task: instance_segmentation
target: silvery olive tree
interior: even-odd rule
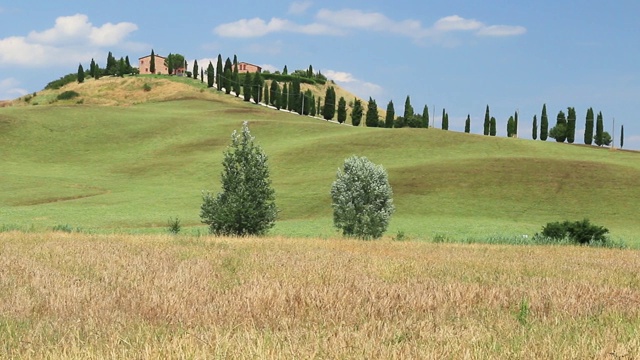
[[[345,160],[343,168],[338,170],[336,179],[332,185],[331,192],[334,215],[334,225],[343,232],[344,236],[351,236],[363,239],[379,238],[386,230],[394,210],[392,189],[388,181],[388,177],[384,168],[371,162],[365,157],[352,156]]]
[[[235,130],[231,136],[232,142],[224,153],[223,170],[221,177],[222,191],[214,196],[208,192],[203,194],[203,201],[200,214],[202,222],[209,225],[211,233],[218,235],[234,235],[238,236],[257,235],[262,235],[274,225],[277,213],[275,201],[275,193],[271,186],[267,161],[267,157],[261,148],[255,144],[248,127],[248,123],[244,121],[242,131],[239,135]]]

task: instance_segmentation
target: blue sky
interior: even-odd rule
[[[498,136],[505,136],[508,116],[519,110],[520,137],[531,138],[531,121],[534,115],[540,116],[542,105],[546,102],[551,126],[559,110],[576,107],[578,119],[576,141],[581,143],[587,107],[604,114],[605,129],[611,133],[614,118],[616,138],[623,123],[625,130],[625,148],[640,149],[640,123],[636,118],[640,102],[640,0],[596,1],[592,0],[490,1],[463,0],[437,1],[250,1],[217,2],[209,1],[72,1],[0,1],[0,99],[8,99],[39,90],[49,81],[76,70],[79,62],[87,67],[92,57],[103,67],[109,50],[117,57],[128,55],[133,60],[150,53],[152,47],[157,54],[180,53],[204,66],[219,54],[260,65],[268,69],[305,69],[310,65],[361,97],[373,97],[382,109],[393,99],[397,113],[401,114],[406,96],[410,95],[413,107],[420,113],[426,103],[438,126],[443,106],[448,111],[451,130],[462,131],[467,113],[472,117],[472,132],[481,133],[486,104],[498,121]]]

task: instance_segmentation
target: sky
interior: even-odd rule
[[[439,127],[443,107],[448,112],[450,130],[463,131],[467,115],[471,116],[471,132],[481,133],[486,105],[497,121],[498,136],[505,136],[507,119],[517,111],[519,115],[519,137],[531,138],[532,119],[536,114],[539,122],[543,103],[547,106],[550,126],[554,125],[557,113],[573,106],[577,111],[576,143],[582,143],[586,111],[590,107],[603,114],[606,131],[614,135],[615,146],[619,146],[620,127],[624,125],[624,148],[640,150],[640,122],[635,118],[640,102],[640,0],[592,0],[487,1],[467,0],[429,1],[424,0],[366,1],[307,0],[291,1],[164,1],[21,0],[0,2],[0,99],[11,99],[40,90],[50,81],[77,70],[79,63],[87,69],[92,58],[103,68],[110,50],[116,58],[128,56],[135,67],[138,58],[150,54],[152,48],[158,54],[179,53],[203,66],[220,55],[259,65],[271,71],[305,69],[311,65],[344,88],[366,99],[372,97],[383,110],[392,100],[397,114],[402,114],[406,97],[410,96],[412,107],[419,113],[427,104],[433,121]]]

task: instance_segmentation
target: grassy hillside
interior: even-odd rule
[[[217,93],[164,80],[140,77],[125,79],[125,83],[73,84],[73,89],[81,94],[77,99],[33,106],[0,107],[0,146],[1,160],[0,225],[46,229],[61,223],[97,231],[146,231],[165,228],[168,218],[177,216],[193,230],[202,229],[198,216],[202,190],[218,191],[222,155],[232,132],[247,120],[258,142],[269,155],[273,181],[281,214],[274,233],[292,236],[331,236],[336,234],[332,226],[329,189],[345,157],[354,154],[366,156],[388,169],[397,207],[388,235],[404,232],[408,237],[429,238],[436,236],[459,238],[534,234],[547,221],[588,219],[609,228],[615,236],[640,245],[640,201],[640,154],[520,139],[493,138],[438,130],[356,128],[272,110]],[[100,106],[100,101],[109,105],[117,93],[123,106]],[[30,101],[56,97],[43,92]],[[143,83],[150,82],[152,91],[142,91]]]
[[[0,359],[115,358],[158,359],[176,358],[291,359],[462,359],[595,359],[632,358],[640,352],[640,280],[638,273],[640,258],[631,250],[529,246],[497,246],[378,241],[369,242],[334,239],[245,238],[241,239],[155,235],[95,235],[50,233],[29,234],[0,232]]]

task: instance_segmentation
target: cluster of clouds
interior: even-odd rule
[[[25,36],[12,36],[0,39],[0,65],[32,67],[45,67],[53,65],[68,65],[71,58],[75,62],[86,62],[100,53],[101,49],[111,46],[128,47],[135,47],[136,44],[124,41],[130,34],[138,29],[137,25],[129,22],[121,22],[116,24],[108,23],[98,26],[93,25],[89,20],[88,16],[83,14],[75,14],[77,15],[57,17],[54,27],[41,31],[32,31]]]
[[[440,18],[430,26],[426,27],[419,21],[410,19],[404,20],[394,20],[381,13],[350,9],[337,10],[321,9],[315,15],[313,22],[306,24],[299,24],[291,20],[275,17],[267,21],[261,18],[242,19],[232,22],[219,25],[214,28],[214,33],[222,37],[248,38],[255,37],[261,37],[273,33],[287,32],[314,35],[344,36],[355,30],[392,33],[401,36],[407,37],[417,41],[428,40],[436,41],[444,34],[455,32],[467,32],[482,37],[500,37],[521,35],[526,33],[526,28],[521,26],[501,25],[489,25],[474,19],[468,19],[455,15]],[[310,2],[292,3],[289,10],[289,14],[299,14],[304,12],[310,7]]]

